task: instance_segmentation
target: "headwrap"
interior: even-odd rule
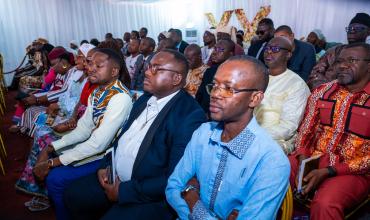
[[[60,47],[56,47],[52,49],[48,55],[48,59],[51,60],[57,59],[58,58],[62,55],[68,52],[64,49],[66,48]]]
[[[235,28],[232,26],[225,26],[221,27],[217,27],[216,30],[216,36],[218,32],[225,33],[229,34],[231,36],[231,40],[235,43],[237,43],[236,34],[236,28]]]
[[[370,16],[368,14],[364,13],[357,13],[355,17],[350,21],[350,24],[356,23],[366,25],[364,26],[370,27]]]
[[[92,49],[96,47],[95,46],[91,44],[87,43],[82,44],[79,48],[79,49],[84,56],[87,57],[88,52]]]
[[[162,34],[167,38],[171,37],[170,36],[170,32],[164,31],[160,33]]]
[[[316,34],[319,40],[323,40],[326,41],[326,39],[324,35],[320,29],[315,29],[311,31]]]
[[[78,46],[78,44],[76,40],[72,40],[71,39],[70,44],[74,44],[74,45]]]

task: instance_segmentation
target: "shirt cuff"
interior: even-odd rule
[[[55,141],[51,143],[54,148],[55,151],[57,151],[66,146],[65,142],[61,139],[56,141]]]
[[[198,200],[194,206],[193,208],[193,212],[190,214],[189,218],[192,220],[198,220],[213,219],[217,219],[215,214],[209,211],[204,205],[201,200]]]

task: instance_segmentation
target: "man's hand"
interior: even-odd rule
[[[33,169],[33,173],[38,180],[40,181],[44,181],[46,176],[48,175],[49,171],[49,165],[47,161],[43,161],[43,162],[36,163],[35,167]]]
[[[47,114],[52,116],[55,117],[58,113],[59,109],[60,109],[58,104],[57,103],[53,103],[49,105],[46,111]]]
[[[322,181],[328,177],[329,173],[328,169],[327,168],[323,168],[321,169],[317,169],[313,170],[303,178],[303,181],[307,183],[307,184],[303,190],[302,194],[304,195],[308,194],[311,190],[316,188]]]
[[[117,202],[118,200],[119,190],[119,186],[121,182],[117,176],[114,183],[115,184],[110,184],[109,185],[107,175],[106,177],[106,181],[100,182],[101,183],[107,197],[111,202]]]
[[[105,185],[103,184],[108,184],[108,174],[107,169],[99,169],[97,173],[99,182],[100,182],[101,186]]]
[[[36,97],[33,95],[29,95],[29,96],[23,99],[22,98],[22,103],[23,101],[24,105],[29,106],[35,105],[36,103]]]
[[[187,204],[191,213],[193,210],[193,208],[198,200],[200,199],[199,192],[195,190],[191,190],[183,194],[183,198]],[[187,186],[191,185],[195,187],[200,190],[200,185],[195,176],[188,181]]]

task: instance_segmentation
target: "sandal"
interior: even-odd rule
[[[24,203],[25,206],[28,207],[32,205],[33,203],[38,201],[40,197],[38,197],[34,196],[31,200]]]
[[[31,202],[29,206],[27,207],[30,211],[34,212],[41,211],[48,209],[50,207],[50,203],[48,199],[40,198],[40,196],[37,200],[37,198]]]

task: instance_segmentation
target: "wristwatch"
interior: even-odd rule
[[[331,166],[329,166],[327,167],[328,171],[328,177],[335,177],[337,174],[336,170],[334,170],[336,169]]]
[[[196,186],[192,185],[187,185],[183,191],[181,192],[181,196],[184,197],[188,192],[193,191],[197,191],[195,192],[199,193],[199,190]]]

